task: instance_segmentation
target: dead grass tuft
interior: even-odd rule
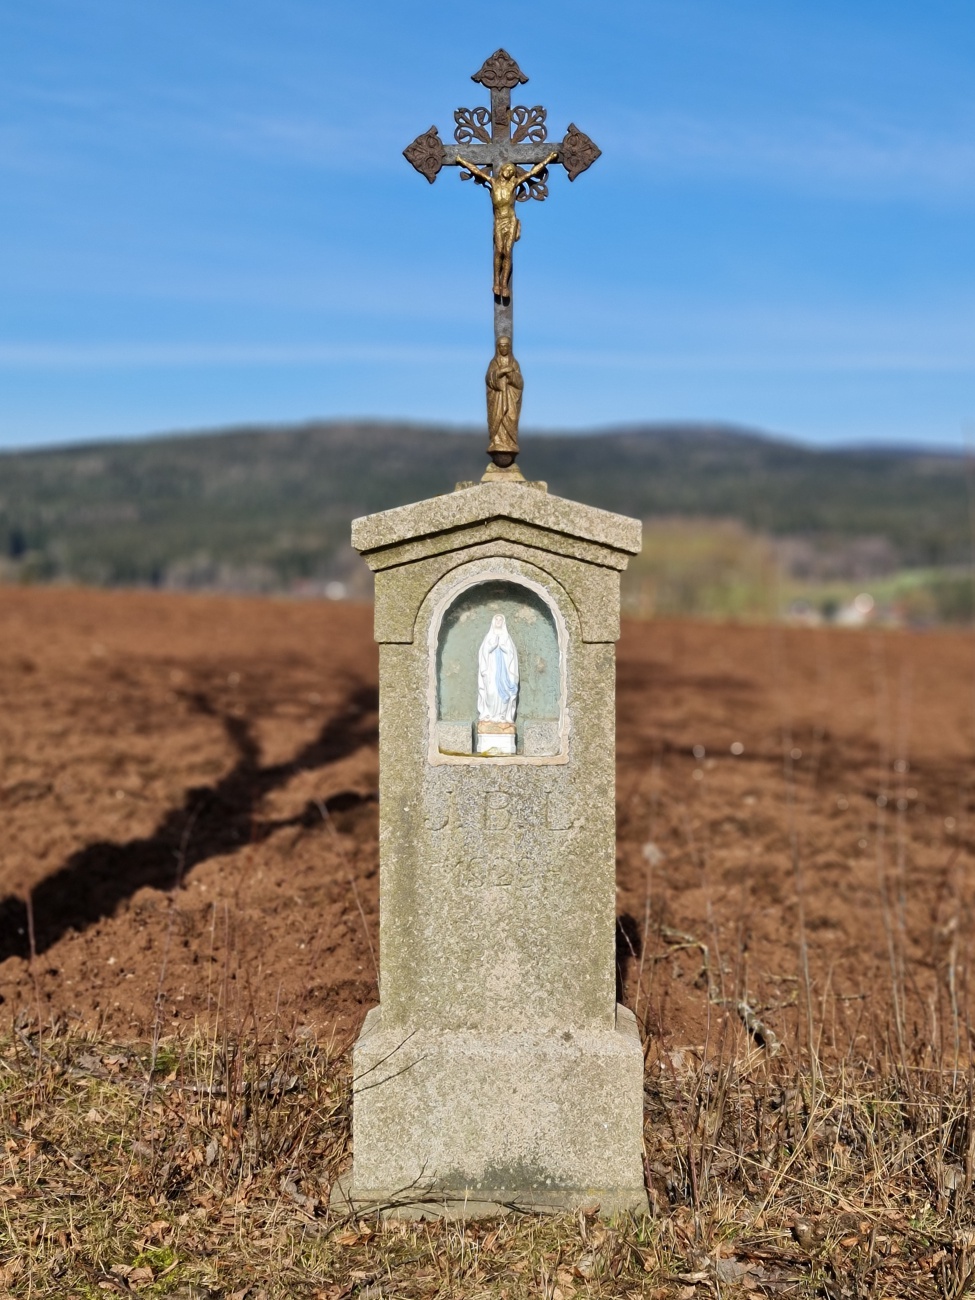
[[[217,1034],[136,1046],[21,1028],[0,1047],[0,1128],[2,1132],[0,1294],[96,1298],[113,1294],[232,1300],[409,1297],[682,1297],[765,1295],[848,1297],[914,1296],[961,1300],[975,1285],[975,1129],[970,1072],[870,1065],[810,1068],[788,1052],[773,1056],[740,1033],[710,1056],[654,1046],[647,1063],[647,1172],[653,1217],[605,1224],[594,1214],[507,1217],[470,1224],[353,1221],[328,1210],[331,1182],[349,1165],[349,1059],[297,1035],[288,1041],[224,1040]]]

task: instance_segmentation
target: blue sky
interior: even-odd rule
[[[449,139],[453,109],[486,101],[469,76],[499,44],[507,47],[530,78],[520,102],[545,104],[555,139],[572,120],[598,142],[604,156],[573,184],[556,175],[547,202],[522,204],[523,237],[516,250],[516,351],[527,379],[522,426],[580,428],[642,420],[721,419],[817,442],[882,441],[959,445],[975,424],[975,2],[962,0],[659,0],[475,5],[274,0],[0,0],[0,447],[250,422],[348,415],[480,422],[491,333],[489,198],[448,171],[431,187],[401,157],[403,146],[433,123]]]

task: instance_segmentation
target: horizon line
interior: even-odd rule
[[[958,458],[975,454],[975,421],[970,430],[959,431],[959,444],[872,439],[820,442],[723,418],[659,418],[616,422],[604,425],[575,428],[541,427],[521,429],[521,438],[597,438],[646,434],[668,430],[695,436],[709,432],[742,439],[755,439],[815,453],[858,453]],[[88,451],[152,442],[292,432],[318,427],[343,426],[378,429],[396,428],[467,438],[486,436],[485,425],[407,417],[338,416],[276,421],[271,420],[188,427],[29,444],[0,446],[0,456],[53,454]]]

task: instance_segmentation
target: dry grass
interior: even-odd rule
[[[89,1298],[113,1293],[258,1300],[262,1297],[525,1297],[770,1295],[844,1297],[925,1296],[961,1299],[975,1284],[975,1135],[972,1074],[887,1061],[810,1066],[809,1057],[759,1048],[745,1032],[726,1033],[707,1053],[667,1050],[655,1041],[647,1062],[647,1169],[653,1217],[605,1224],[594,1214],[508,1217],[473,1224],[352,1222],[328,1210],[330,1184],[349,1163],[349,1060],[295,1034],[283,1042],[252,1029],[233,1042],[214,1034],[133,1047],[22,1026],[0,1049],[0,1207],[0,1294]]]

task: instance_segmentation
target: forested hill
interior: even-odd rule
[[[0,561],[4,577],[60,578],[100,583],[156,583],[269,587],[307,578],[342,577],[353,571],[347,539],[352,517],[451,490],[456,481],[479,478],[484,464],[483,433],[407,424],[337,421],[178,435],[0,455]],[[683,515],[739,519],[753,530],[777,536],[852,538],[876,535],[890,540],[902,564],[958,563],[969,560],[971,544],[965,459],[961,457],[884,449],[813,450],[788,441],[715,425],[651,425],[586,434],[524,434],[521,464],[526,476],[546,480],[554,493],[638,517]]]

